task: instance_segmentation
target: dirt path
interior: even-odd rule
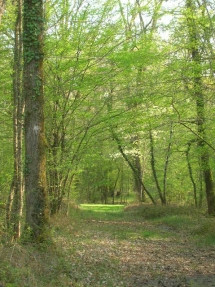
[[[122,222],[110,222],[91,220],[85,220],[79,226],[72,230],[73,236],[72,241],[68,244],[67,248],[73,251],[68,260],[72,261],[71,277],[74,279],[70,286],[105,286],[115,287],[119,286],[130,287],[148,286],[152,287],[161,286],[172,286],[176,287],[183,286],[210,287],[215,286],[215,248],[200,247],[185,234],[172,231],[169,231],[171,235],[160,238],[156,236],[136,236],[145,230],[166,234],[167,231],[165,226],[153,226],[148,223]]]

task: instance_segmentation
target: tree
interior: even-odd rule
[[[46,145],[44,127],[44,100],[43,85],[44,81],[43,70],[43,37],[44,27],[43,0],[24,0],[23,21],[23,41],[24,63],[23,80],[24,84],[23,88],[23,92],[25,100],[25,185],[26,207],[26,224],[25,228],[26,232],[29,232],[30,238],[34,241],[39,242],[46,239],[48,230],[49,214],[48,193],[46,177]]]
[[[5,3],[6,1],[5,0],[1,0],[0,3],[0,22],[1,24],[1,19],[4,12],[5,7]]]
[[[79,190],[85,200],[95,201],[102,191],[104,201],[108,202],[110,196],[114,199],[114,191],[135,189],[140,198],[145,193],[153,203],[160,199],[163,204],[172,201],[185,200],[197,204],[201,196],[202,182],[206,187],[206,198],[213,203],[213,178],[209,175],[215,171],[211,163],[214,158],[215,141],[212,136],[215,129],[214,120],[215,116],[212,112],[214,88],[214,18],[211,10],[214,6],[211,1],[183,1],[184,7],[175,4],[171,25],[164,25],[161,20],[170,2],[174,1],[154,0],[117,1],[106,0],[91,4],[84,0],[71,2],[64,0],[55,3],[47,2],[44,21],[41,1],[26,0],[24,4],[24,79],[23,91],[26,105],[25,118],[25,159],[26,209],[26,229],[30,229],[32,237],[43,238],[43,227],[47,227],[49,214],[48,192],[52,214],[58,212],[65,196],[69,197],[71,189],[74,196]],[[10,75],[13,68],[18,72],[13,74],[14,94],[18,100],[14,102],[14,152],[15,150],[13,192],[16,183],[22,186],[21,164],[15,161],[24,157],[21,153],[22,123],[22,104],[20,95],[22,55],[20,25],[14,34],[13,26],[15,21],[14,8],[7,5],[1,24],[1,54],[0,65],[3,72],[0,80],[2,95],[1,103],[8,107],[0,110],[0,119],[7,119],[1,138],[2,158],[7,149],[7,167],[1,173],[1,187],[7,185],[13,175],[11,166],[12,152],[9,143],[12,137],[11,110],[8,103],[12,81]],[[10,214],[16,214],[18,209],[15,199],[10,207]],[[15,42],[14,56],[14,65],[10,65],[13,54],[13,38],[15,34]],[[168,40],[159,32],[165,30],[170,32]],[[44,128],[44,113],[46,122],[46,138]],[[43,42],[44,24],[47,31]],[[130,179],[124,187],[122,180]],[[46,182],[46,156],[47,160],[47,185]],[[43,69],[43,44],[45,56]],[[44,110],[44,93],[46,97]],[[213,213],[212,206],[208,212]],[[4,179],[5,174],[9,180]]]
[[[142,147],[143,142],[141,134],[145,131],[146,127],[145,123],[146,119],[142,117],[141,112],[145,110],[151,98],[150,93],[156,89],[149,84],[153,81],[147,76],[150,74],[147,70],[153,70],[153,66],[159,59],[158,55],[160,53],[155,45],[158,26],[157,25],[160,15],[163,1],[154,1],[148,2],[137,0],[133,6],[128,4],[129,9],[124,7],[121,1],[117,1],[119,2],[120,13],[124,27],[126,43],[123,48],[115,53],[114,58],[117,65],[121,65],[123,68],[123,72],[118,76],[125,80],[118,89],[122,89],[126,96],[122,97],[125,101],[128,116],[126,118],[125,125],[129,123],[132,128],[129,131],[126,125],[124,138],[127,140],[122,144],[127,146],[127,148],[132,149],[133,147],[133,151],[127,158],[132,166],[132,170],[134,174],[134,186],[140,200],[140,201],[144,201],[145,197],[144,193],[150,194],[150,192],[144,183],[143,175],[145,171],[142,166]],[[121,131],[124,126],[121,116],[118,127]],[[115,131],[115,138],[119,146],[119,141],[122,141],[119,136],[119,132],[116,138],[117,131]],[[124,14],[126,9],[128,15]],[[150,9],[151,13],[147,13]],[[155,182],[154,186],[158,186]],[[128,141],[128,136],[131,140]],[[123,155],[126,155],[125,150]],[[147,87],[149,92],[147,94]]]
[[[189,44],[188,50],[189,50],[193,66],[192,81],[192,88],[191,92],[196,101],[197,121],[197,139],[198,147],[200,158],[200,164],[205,184],[205,189],[207,201],[208,211],[209,215],[215,215],[215,202],[214,183],[212,175],[212,171],[210,165],[210,157],[209,148],[207,144],[206,126],[205,111],[205,103],[202,78],[202,57],[200,51],[200,37],[197,32],[196,13],[195,1],[191,0],[186,0],[186,5],[187,11],[186,16],[188,28]]]
[[[15,212],[20,208],[15,203],[15,201],[9,203],[8,190],[13,194],[14,189],[13,187],[15,171],[15,161],[13,161],[13,155],[15,152],[15,141],[17,138],[13,140],[13,131],[17,130],[18,126],[13,124],[15,121],[16,113],[18,110],[17,104],[13,100],[13,95],[19,96],[20,78],[20,74],[18,68],[14,74],[15,66],[19,66],[20,39],[20,16],[18,16],[19,5],[18,2],[12,4],[8,2],[7,8],[4,13],[0,27],[1,57],[0,65],[1,69],[1,77],[0,83],[1,89],[1,107],[0,111],[1,127],[1,133],[0,142],[1,148],[0,161],[2,164],[0,175],[1,205],[6,208],[1,210],[7,211],[5,217],[7,221],[5,225],[10,228],[10,236],[14,237],[19,236],[19,226],[20,215]],[[16,58],[18,60],[15,64],[13,60]],[[15,50],[15,41],[17,45]],[[11,75],[15,76],[12,79]]]
[[[22,157],[23,149],[22,143],[23,139],[23,115],[24,109],[22,91],[22,62],[23,58],[22,49],[22,1],[18,0],[15,5],[16,5],[15,37],[14,42],[14,55],[13,78],[13,134],[14,166],[13,177],[11,185],[11,188],[8,200],[6,214],[7,221],[7,225],[12,235],[12,240],[15,240],[20,237],[21,233],[21,220],[23,201],[23,155]]]
[[[51,212],[54,213],[58,212],[65,194],[69,194],[71,183],[81,161],[92,149],[88,148],[105,127],[102,122],[108,119],[103,113],[105,108],[105,97],[103,97],[108,82],[113,76],[113,70],[108,63],[107,56],[112,53],[115,36],[112,32],[112,26],[107,22],[113,9],[112,1],[107,1],[100,6],[99,14],[97,8],[86,5],[85,1],[77,2],[71,5],[65,6],[63,0],[62,5],[52,8],[50,15],[53,24],[53,28],[46,38],[46,66],[47,76],[45,90],[49,98],[46,106],[47,124],[47,136],[49,148],[48,167],[48,171],[49,191],[51,203]],[[58,14],[59,19],[55,19],[55,13]],[[55,56],[53,58],[53,49]]]

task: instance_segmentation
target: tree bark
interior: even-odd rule
[[[19,0],[15,2],[16,8],[15,35],[14,51],[13,82],[13,139],[14,161],[14,169],[12,182],[6,210],[7,227],[11,233],[11,237],[12,241],[13,241],[19,238],[21,234],[21,221],[23,202],[23,176],[22,153],[23,149],[22,145],[23,137],[23,107],[24,109],[21,83],[22,81],[22,59],[23,55],[22,42],[22,0]]]
[[[189,48],[191,56],[192,61],[194,65],[193,74],[193,95],[196,101],[197,117],[197,126],[198,136],[197,141],[199,152],[200,160],[200,164],[205,184],[205,189],[207,201],[208,210],[208,214],[215,215],[215,204],[214,183],[211,170],[210,163],[210,156],[209,152],[208,147],[205,143],[207,142],[206,135],[205,124],[206,126],[205,111],[205,101],[203,91],[202,77],[201,66],[201,55],[199,50],[200,46],[198,36],[196,22],[196,13],[195,4],[193,0],[186,0],[187,15],[187,19],[189,38]]]
[[[138,176],[135,176],[134,181],[135,179],[135,190],[137,193],[139,197],[139,201],[141,202],[145,202],[145,195],[142,184],[141,183],[143,177],[142,174],[142,169],[140,157],[141,156],[138,155],[134,156],[133,165],[135,169]]]
[[[189,174],[190,179],[193,186],[193,191],[195,206],[198,207],[197,192],[196,184],[194,179],[193,174],[192,166],[190,162],[189,152],[190,152],[191,145],[192,141],[189,141],[187,145],[187,149],[185,153],[186,155],[187,163]]]
[[[170,126],[169,141],[167,149],[165,161],[164,166],[163,184],[163,196],[165,204],[167,203],[166,196],[167,177],[167,173],[168,169],[169,161],[171,153],[172,142],[173,130],[173,123],[171,122]]]
[[[28,238],[35,242],[40,242],[46,240],[48,235],[49,212],[48,193],[46,177],[46,145],[44,127],[44,104],[43,81],[43,32],[44,28],[43,7],[43,0],[24,0],[24,13],[23,36],[24,58],[24,88],[23,92],[25,97],[25,163],[25,180],[26,202],[26,222],[25,233]]]

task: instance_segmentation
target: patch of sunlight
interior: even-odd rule
[[[80,206],[82,210],[97,212],[120,212],[124,210],[124,205],[112,205],[96,204],[81,204]]]

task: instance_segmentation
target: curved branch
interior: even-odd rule
[[[143,182],[138,173],[137,173],[135,168],[131,162],[128,157],[125,153],[123,149],[119,139],[116,134],[112,131],[112,135],[114,140],[116,141],[118,148],[118,149],[123,157],[130,167],[133,172],[135,177],[138,179],[146,193],[149,197],[154,205],[155,204],[156,204],[155,200],[154,199],[148,190],[145,186]]]

